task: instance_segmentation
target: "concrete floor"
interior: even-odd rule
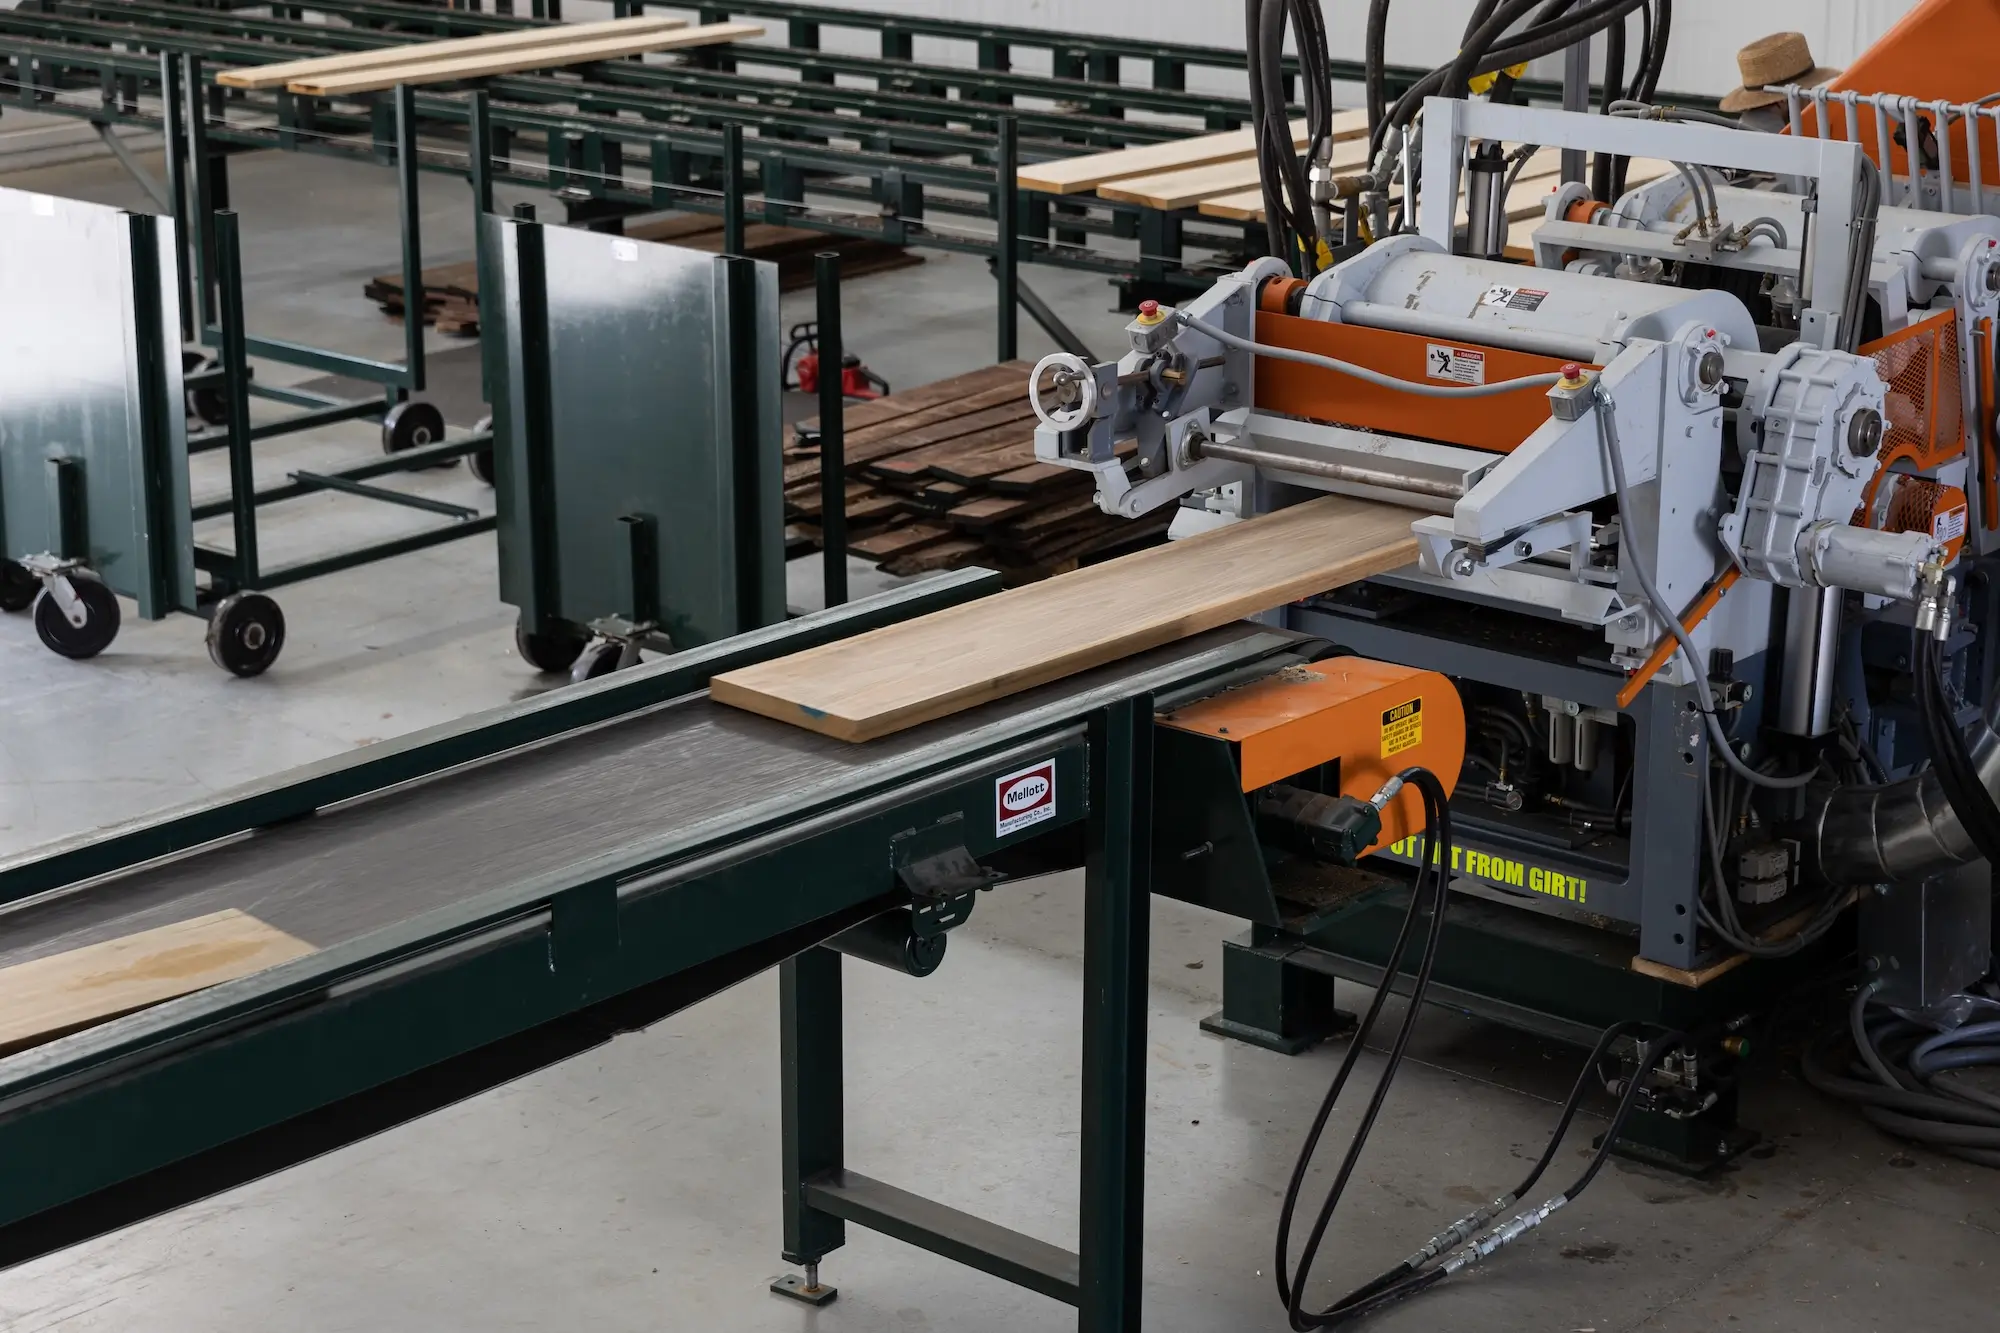
[[[842,1297],[815,1312],[765,1294],[779,1265],[775,979],[765,975],[638,1035],[227,1195],[0,1274],[0,1329],[473,1330],[582,1327],[609,1330],[1057,1330],[1075,1322],[1062,1306],[857,1229],[823,1269]],[[1747,1087],[1745,1116],[1768,1146],[1707,1184],[1614,1163],[1585,1197],[1489,1266],[1377,1321],[1382,1330],[1990,1330],[2000,1289],[2000,1176],[1894,1144],[1803,1088],[1785,1060],[1771,1057]],[[477,538],[284,591],[291,638],[277,669],[253,682],[224,677],[207,663],[194,619],[132,623],[100,660],[70,664],[43,651],[23,617],[0,618],[0,856],[549,687],[512,653],[511,611],[495,599],[491,539]],[[1081,926],[1078,883],[1067,876],[1001,887],[985,897],[932,980],[848,967],[848,1160],[859,1169],[1063,1244],[1075,1243]],[[1150,1044],[1147,1320],[1151,1330],[1282,1329],[1270,1276],[1270,1236],[1293,1153],[1341,1048],[1288,1059],[1201,1034],[1195,1022],[1219,1003],[1219,942],[1237,923],[1162,900],[1155,904]],[[1323,1298],[1383,1268],[1448,1219],[1512,1183],[1539,1149],[1579,1055],[1437,1010],[1426,1020],[1325,1251]],[[356,352],[395,356],[401,337],[358,292],[394,260],[387,173],[272,156],[237,163],[238,202],[247,217],[253,327]],[[925,267],[851,288],[849,341],[896,384],[914,384],[991,360],[991,291],[979,265],[938,257]],[[384,517],[354,501],[326,499],[271,516],[273,549],[302,551],[370,536]],[[4,182],[137,205],[136,192],[111,163],[86,161]],[[1030,278],[1073,324],[1110,342],[1101,283],[1033,268]],[[463,188],[426,178],[429,255],[462,258],[468,244]],[[374,450],[369,429],[351,426],[270,454],[271,471]],[[490,502],[458,469],[402,482],[430,494]],[[1551,1175],[1575,1171],[1600,1120],[1584,1117]],[[795,569],[794,602],[810,603],[815,570]],[[1024,320],[1023,355],[1046,350]]]

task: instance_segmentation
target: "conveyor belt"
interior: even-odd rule
[[[809,807],[878,779],[885,768],[950,756],[995,726],[1141,678],[1259,638],[1273,651],[1294,637],[1243,622],[867,745],[848,744],[690,696],[457,771],[0,912],[0,967],[229,907],[238,908],[323,949],[466,898],[606,856],[644,857],[647,843],[759,807]]]

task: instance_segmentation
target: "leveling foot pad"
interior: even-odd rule
[[[797,1274],[787,1274],[773,1280],[769,1286],[770,1292],[814,1306],[823,1306],[831,1303],[837,1297],[837,1289],[828,1283],[808,1286],[805,1278]]]
[[[1331,1022],[1308,1027],[1303,1030],[1288,1034],[1230,1019],[1221,1010],[1200,1020],[1199,1027],[1204,1032],[1241,1041],[1288,1056],[1297,1055],[1325,1040],[1347,1035],[1356,1028],[1358,1020],[1354,1014],[1344,1011],[1336,1011]]]

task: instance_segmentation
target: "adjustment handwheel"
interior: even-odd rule
[[[1038,420],[1057,430],[1069,431],[1093,419],[1098,403],[1098,395],[1095,371],[1079,357],[1064,351],[1044,356],[1035,366],[1029,383],[1031,404]],[[1054,404],[1045,403],[1043,395],[1045,378],[1054,397]]]

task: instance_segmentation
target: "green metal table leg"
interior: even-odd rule
[[[1089,844],[1086,863],[1083,1061],[1083,1116],[1081,1154],[1078,1333],[1137,1333],[1141,1316],[1145,1071],[1147,1013],[1153,720],[1150,697],[1142,696],[1110,706],[1092,722]]]
[[[827,947],[816,947],[780,965],[781,1091],[784,1260],[807,1269],[806,1276],[786,1275],[771,1283],[773,1292],[820,1305],[834,1298],[835,1289],[818,1281],[817,1266],[825,1254],[845,1243],[845,1223],[841,1218],[812,1208],[806,1200],[806,1180],[818,1173],[841,1170],[844,1162],[841,955]]]

